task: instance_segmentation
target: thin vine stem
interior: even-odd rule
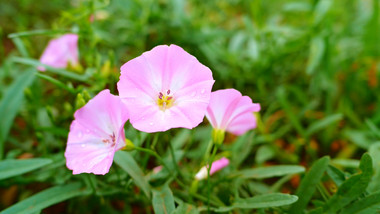
[[[210,172],[212,164],[216,155],[216,153],[218,149],[218,145],[216,144],[214,144],[214,147],[213,147],[211,156],[208,161],[207,168],[207,209],[209,214],[210,212],[210,199],[211,189],[210,176]]]

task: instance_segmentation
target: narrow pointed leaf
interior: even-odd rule
[[[135,184],[141,188],[148,198],[150,198],[150,187],[142,171],[132,156],[128,153],[124,151],[119,151],[115,153],[114,160],[115,163],[130,175],[133,180],[134,180]]]
[[[225,207],[221,207],[213,209],[216,212],[227,212],[236,209],[253,209],[268,208],[289,205],[296,202],[298,199],[298,197],[294,195],[285,194],[281,193],[268,193],[270,194],[265,194],[256,196],[249,198],[239,199],[231,206]]]
[[[265,208],[283,206],[291,204],[297,201],[298,197],[294,195],[285,194],[279,193],[270,193],[272,194],[267,194],[251,197],[253,198],[240,199],[235,202],[233,206],[237,208],[248,209],[252,209]]]
[[[265,178],[278,177],[293,174],[301,173],[305,171],[305,169],[303,166],[291,165],[281,165],[277,166],[259,167],[258,168],[243,170],[239,172],[239,175],[244,178],[265,179]]]
[[[325,213],[335,213],[351,202],[359,197],[363,193],[364,193],[370,181],[373,172],[372,165],[372,159],[368,154],[364,154],[361,159],[360,164],[360,168],[362,172],[358,174],[352,176],[343,182],[336,193],[329,200],[324,207]]]
[[[0,212],[0,214],[15,214],[13,213],[22,214],[27,214],[38,213],[43,209],[55,204],[77,196],[89,194],[89,190],[83,189],[80,183],[66,184],[68,185],[57,186],[44,190],[28,198],[19,202],[12,206]]]
[[[289,213],[303,213],[303,211],[306,207],[309,201],[313,195],[316,189],[317,185],[320,181],[323,176],[323,175],[327,168],[330,160],[329,157],[325,156],[320,159],[314,163],[309,171],[301,181],[300,185],[297,190],[296,194],[299,198],[299,200],[294,204],[292,206],[289,211]]]
[[[5,141],[13,123],[13,121],[17,114],[20,108],[24,98],[24,91],[33,81],[35,76],[36,70],[34,69],[29,69],[19,75],[17,79],[11,84],[4,94],[0,102],[0,113],[1,117],[0,122],[0,160],[3,156],[4,142]]]
[[[0,161],[0,180],[8,178],[26,173],[50,164],[52,161],[51,159],[39,158],[35,158],[33,159],[13,160],[15,159]]]
[[[343,115],[341,114],[335,114],[326,117],[322,119],[317,121],[317,122],[311,124],[306,131],[306,134],[309,136],[333,124],[334,124],[339,121],[343,119]]]
[[[175,209],[175,207],[174,200],[172,192],[168,186],[169,185],[165,185],[159,188],[153,189],[152,190],[152,201],[153,207],[155,214],[168,214],[172,213]]]
[[[365,211],[374,207],[380,205],[380,193],[375,193],[377,194],[373,194],[366,197],[365,198],[355,202],[354,203],[347,206],[339,213],[341,214],[354,214],[358,213],[362,211]]]
[[[183,203],[179,205],[171,214],[199,214],[199,212],[196,207],[193,206],[189,204]]]

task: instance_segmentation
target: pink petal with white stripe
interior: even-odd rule
[[[230,160],[224,157],[220,159],[215,161],[211,164],[210,175],[210,176],[217,172],[218,171],[228,166],[230,162]],[[201,180],[207,178],[207,169],[206,167],[202,167],[199,172],[195,175],[195,177],[197,180]]]
[[[104,174],[108,173],[113,161],[114,153],[125,146],[124,124],[128,119],[128,115],[125,107],[118,96],[110,94],[109,90],[103,90],[84,106],[76,111],[74,115],[75,119],[71,125],[65,154],[67,167],[71,170],[73,170],[73,174],[85,173]]]
[[[237,135],[241,135],[251,129],[256,128],[256,119],[252,112],[258,112],[260,109],[260,105],[252,102],[251,98],[247,96],[243,96],[240,92],[234,89],[225,89],[212,92],[211,96],[210,103],[207,110],[206,116],[209,121],[214,129],[223,130],[230,132]]]
[[[74,34],[66,34],[58,38],[51,40],[48,45],[45,49],[40,59],[40,63],[56,68],[66,68],[69,62],[73,66],[79,65],[78,52],[78,35]],[[45,67],[40,66],[37,68],[41,71],[45,71]]]
[[[146,132],[158,132],[180,127],[189,129],[193,128],[203,121],[204,116],[210,99],[211,89],[214,82],[210,69],[203,65],[193,56],[189,54],[181,48],[175,45],[162,45],[156,47],[129,61],[122,66],[120,79],[117,85],[120,96],[129,111],[131,124],[138,130]]]

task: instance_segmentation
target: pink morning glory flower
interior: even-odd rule
[[[248,130],[256,128],[256,119],[253,112],[258,112],[260,109],[260,104],[252,103],[252,99],[247,96],[244,96],[238,91],[234,89],[225,89],[212,92],[211,96],[210,103],[207,110],[206,116],[208,120],[211,124],[215,130],[227,131],[236,135],[241,135],[248,131]]]
[[[113,161],[114,153],[126,145],[124,130],[124,125],[128,118],[127,112],[119,97],[111,94],[107,88],[99,93],[84,106],[76,111],[74,115],[75,119],[71,125],[65,154],[67,167],[71,170],[73,170],[73,174],[86,173],[102,174],[103,175],[108,172]]]
[[[79,64],[78,55],[78,35],[74,34],[66,34],[58,38],[51,40],[41,56],[40,61],[43,64],[56,68],[66,68],[69,63],[73,66],[77,66]],[[40,65],[38,68],[41,71],[45,71],[46,69]]]
[[[211,164],[210,175],[210,176],[216,172],[228,166],[230,162],[230,160],[224,157],[220,159],[215,161]],[[206,167],[202,167],[199,172],[195,175],[195,179],[197,180],[201,180],[207,178],[207,169]]]
[[[117,85],[120,96],[129,111],[131,124],[138,130],[146,132],[154,132],[165,131],[172,128],[182,127],[190,129],[195,127],[203,121],[210,98],[211,90],[214,82],[211,70],[199,62],[196,58],[185,51],[181,47],[174,45],[162,45],[156,47],[129,61],[122,66],[120,79]]]

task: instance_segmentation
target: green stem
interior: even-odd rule
[[[171,143],[169,143],[170,151],[172,157],[173,163],[178,174],[179,174],[182,179],[183,177],[183,176],[178,166],[175,155],[174,150],[174,149]]]
[[[85,176],[87,180],[90,185],[92,191],[92,195],[93,193],[95,196],[96,192],[96,189],[93,179],[94,178],[90,176],[93,176],[89,174],[85,174],[87,175]]]
[[[135,150],[147,153],[157,158],[163,165],[168,171],[171,175],[172,173],[172,172],[169,167],[168,167],[164,161],[158,154],[158,153],[152,150],[141,147],[135,146],[134,147]]]
[[[210,213],[210,197],[211,191],[210,176],[210,172],[213,160],[214,160],[216,153],[218,149],[218,145],[216,144],[215,143],[212,151],[211,158],[209,158],[207,169],[207,201],[208,213]]]
[[[187,186],[177,178],[174,172],[169,168],[165,162],[158,154],[158,153],[152,150],[136,146],[134,148],[135,150],[147,153],[155,157],[161,162],[164,167],[169,173],[171,175],[172,175],[175,180],[180,186],[185,187]]]
[[[321,194],[325,201],[328,201],[331,196],[328,191],[327,191],[322,183],[318,183],[317,188]]]
[[[195,198],[204,202],[207,202],[208,199],[204,196],[196,193],[186,192],[186,194],[189,194]],[[226,205],[218,201],[215,201],[211,200],[210,203],[211,204],[217,207],[222,207]],[[184,192],[182,191],[177,191],[180,192]],[[176,191],[175,189],[174,191]]]

